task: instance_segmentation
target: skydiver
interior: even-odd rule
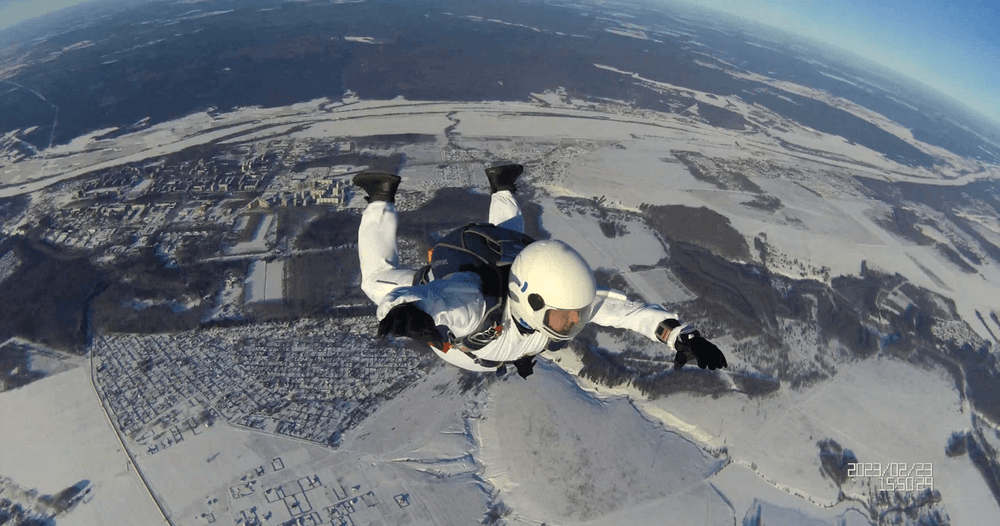
[[[632,330],[675,350],[674,369],[678,369],[694,358],[700,368],[714,370],[728,365],[723,353],[691,326],[659,305],[631,302],[620,292],[597,287],[592,269],[577,251],[559,240],[535,240],[524,234],[523,216],[515,197],[515,181],[524,170],[520,164],[503,164],[485,169],[492,190],[488,224],[471,224],[448,235],[434,249],[431,265],[420,269],[398,268],[396,192],[401,179],[398,175],[364,171],[353,178],[353,183],[367,192],[367,204],[359,229],[359,253],[363,292],[378,306],[379,338],[391,334],[426,342],[437,356],[463,369],[502,374],[511,363],[523,379],[532,373],[536,355],[545,350],[559,348],[573,338],[589,323]]]

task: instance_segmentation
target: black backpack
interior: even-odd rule
[[[433,279],[441,279],[456,272],[474,272],[481,278],[483,295],[486,301],[486,313],[478,328],[468,336],[454,343],[468,351],[479,350],[498,336],[504,308],[506,304],[510,267],[515,257],[529,244],[536,240],[526,234],[488,223],[470,223],[447,234],[434,246],[430,255],[430,263],[418,271],[413,284],[427,283]]]

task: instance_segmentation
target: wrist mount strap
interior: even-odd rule
[[[680,321],[676,319],[670,319],[669,318],[660,322],[656,330],[656,335],[659,340],[665,343],[668,343],[670,332],[674,329],[682,325]]]

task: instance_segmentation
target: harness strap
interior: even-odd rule
[[[511,362],[501,362],[483,359],[477,356],[467,349],[459,341],[454,344],[450,342],[444,342],[441,348],[436,347],[428,341],[428,344],[443,353],[446,353],[453,349],[460,351],[470,358],[476,365],[489,368],[498,368],[501,366]]]
[[[456,272],[473,272],[480,277],[483,297],[486,303],[484,313],[477,328],[470,334],[460,339],[451,335],[449,348],[458,348],[479,365],[490,366],[503,363],[479,359],[472,352],[480,350],[498,338],[502,330],[503,316],[507,301],[507,286],[511,264],[523,248],[535,240],[522,233],[487,223],[471,223],[453,231],[440,240],[428,254],[430,265],[422,267],[416,274],[413,284],[426,283],[435,279],[442,279]],[[519,330],[524,333],[523,328],[518,326]]]

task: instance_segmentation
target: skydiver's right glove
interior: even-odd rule
[[[675,349],[676,353],[674,364],[674,370],[682,368],[689,360],[696,359],[700,368],[714,370],[727,367],[728,363],[723,353],[713,344],[701,336],[699,332],[689,325],[681,325],[679,321],[674,319],[667,319],[660,323],[657,329],[657,338]]]
[[[383,338],[389,334],[411,338],[422,342],[426,342],[440,349],[443,345],[443,338],[436,326],[434,320],[430,315],[416,307],[413,303],[405,303],[393,307],[379,323],[378,337]]]

